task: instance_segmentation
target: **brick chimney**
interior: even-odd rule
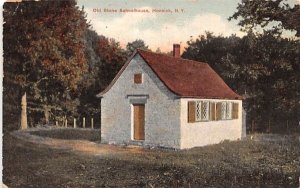
[[[173,44],[173,57],[180,58],[180,44]]]

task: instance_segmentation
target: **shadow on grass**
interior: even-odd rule
[[[101,141],[101,134],[99,129],[76,129],[62,128],[60,129],[44,129],[32,131],[30,131],[30,134],[43,137],[53,138],[57,139],[76,140],[86,140],[96,142]]]

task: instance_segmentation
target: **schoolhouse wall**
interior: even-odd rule
[[[168,89],[160,79],[156,75],[138,53],[131,61],[117,80],[107,93],[106,92],[101,100],[101,132],[102,142],[114,144],[136,144],[152,146],[156,146],[176,148],[180,148],[180,99]],[[145,103],[145,141],[141,142],[133,140],[133,103]],[[134,74],[137,74],[142,72],[142,84],[134,84]]]
[[[207,145],[216,144],[226,140],[236,140],[241,139],[242,135],[242,100],[235,100],[213,99],[200,99],[186,98],[182,98],[181,101],[181,144],[180,148],[185,149],[199,146],[203,146]],[[238,103],[238,119],[218,120],[214,120],[194,122],[192,123],[188,122],[188,101],[208,101],[216,103],[221,102],[229,102]]]

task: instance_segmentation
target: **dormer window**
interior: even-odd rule
[[[134,83],[137,84],[141,84],[142,82],[142,74],[140,73],[136,74],[134,74]]]

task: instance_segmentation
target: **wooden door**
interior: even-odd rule
[[[145,113],[145,106],[142,104],[136,104],[138,105],[133,105],[134,109],[134,140],[144,140],[145,138],[145,129],[144,125]]]

